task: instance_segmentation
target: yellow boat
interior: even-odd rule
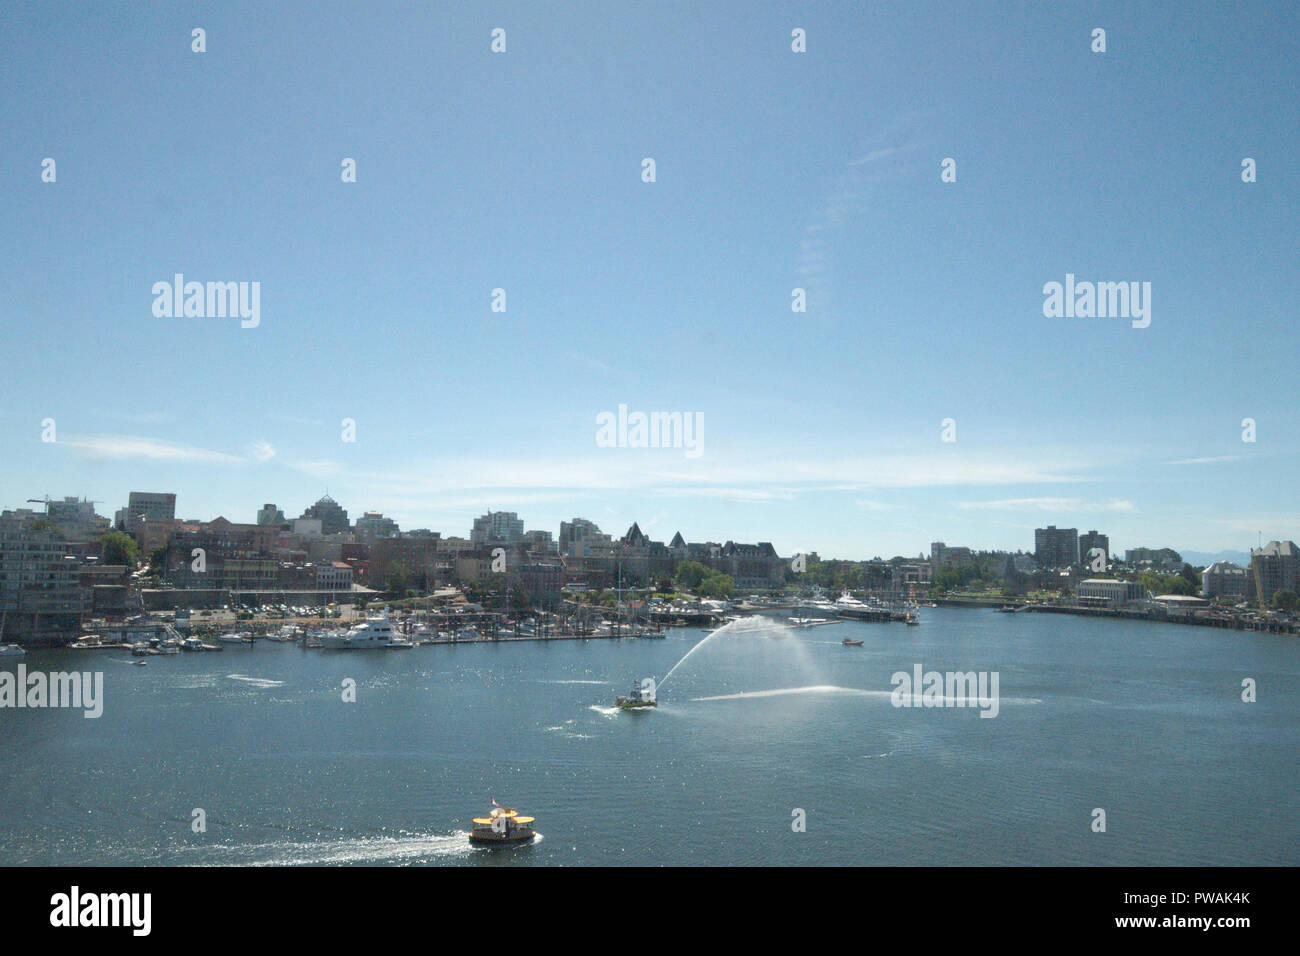
[[[486,818],[473,818],[474,825],[469,838],[472,843],[483,845],[515,845],[532,841],[536,835],[532,825],[536,818],[529,816],[521,816],[515,810],[497,805],[493,800],[494,808]]]

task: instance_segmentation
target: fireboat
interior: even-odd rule
[[[483,818],[473,818],[474,826],[469,837],[471,843],[488,846],[516,845],[531,842],[536,835],[532,825],[536,818],[529,816],[521,816],[515,810],[501,806],[492,800],[493,808],[488,816]]]
[[[634,681],[631,689],[626,697],[620,695],[616,699],[616,706],[621,709],[628,710],[654,708],[658,705],[653,678],[641,681]]]

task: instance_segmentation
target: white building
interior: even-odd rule
[[[1110,579],[1090,578],[1080,582],[1076,592],[1076,598],[1079,604],[1086,606],[1119,608],[1130,602],[1143,600],[1147,597],[1146,590],[1139,582]]]
[[[334,561],[327,565],[322,565],[317,567],[317,590],[338,591],[351,590],[353,582],[353,570],[348,564],[338,561]]]

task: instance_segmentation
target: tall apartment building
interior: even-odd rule
[[[566,556],[582,556],[585,550],[584,546],[589,542],[602,542],[606,544],[613,543],[610,535],[602,533],[595,523],[586,519],[574,517],[570,522],[561,521],[558,543],[559,552]]]
[[[490,543],[514,543],[524,536],[524,524],[515,512],[489,512],[483,516],[474,519],[471,535],[471,542],[480,546]]]
[[[1047,527],[1035,530],[1035,558],[1039,565],[1045,568],[1062,568],[1077,565],[1080,559],[1079,540],[1077,528],[1059,529],[1052,524]]]
[[[1278,590],[1297,591],[1297,586],[1300,581],[1300,555],[1294,542],[1272,540],[1261,549],[1251,549],[1251,565],[1256,591],[1255,597],[1261,605],[1268,605]]]
[[[365,512],[362,517],[356,520],[354,530],[358,539],[365,540],[380,538],[395,537],[400,533],[396,522],[389,518],[385,518],[381,512]]]
[[[1078,548],[1081,561],[1088,563],[1092,560],[1090,556],[1092,549],[1099,549],[1103,571],[1110,558],[1109,539],[1107,535],[1102,534],[1095,530],[1091,530],[1084,534],[1079,536]]]
[[[80,587],[80,571],[77,561],[68,555],[68,543],[51,529],[34,527],[36,517],[30,510],[18,513],[6,511],[0,516],[0,618],[3,622],[3,640],[33,645],[66,643],[76,637],[82,615],[90,610],[91,590]]]

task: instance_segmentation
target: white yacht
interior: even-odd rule
[[[321,637],[322,646],[327,649],[376,649],[396,647],[409,647],[410,643],[400,638],[385,613],[377,617],[372,617],[342,633],[326,634]]]
[[[865,611],[874,609],[870,605],[854,597],[848,590],[844,590],[841,595],[835,602],[835,607],[841,611]]]
[[[231,644],[236,644],[245,642],[245,634],[230,632],[219,636],[218,640],[222,643]]]

